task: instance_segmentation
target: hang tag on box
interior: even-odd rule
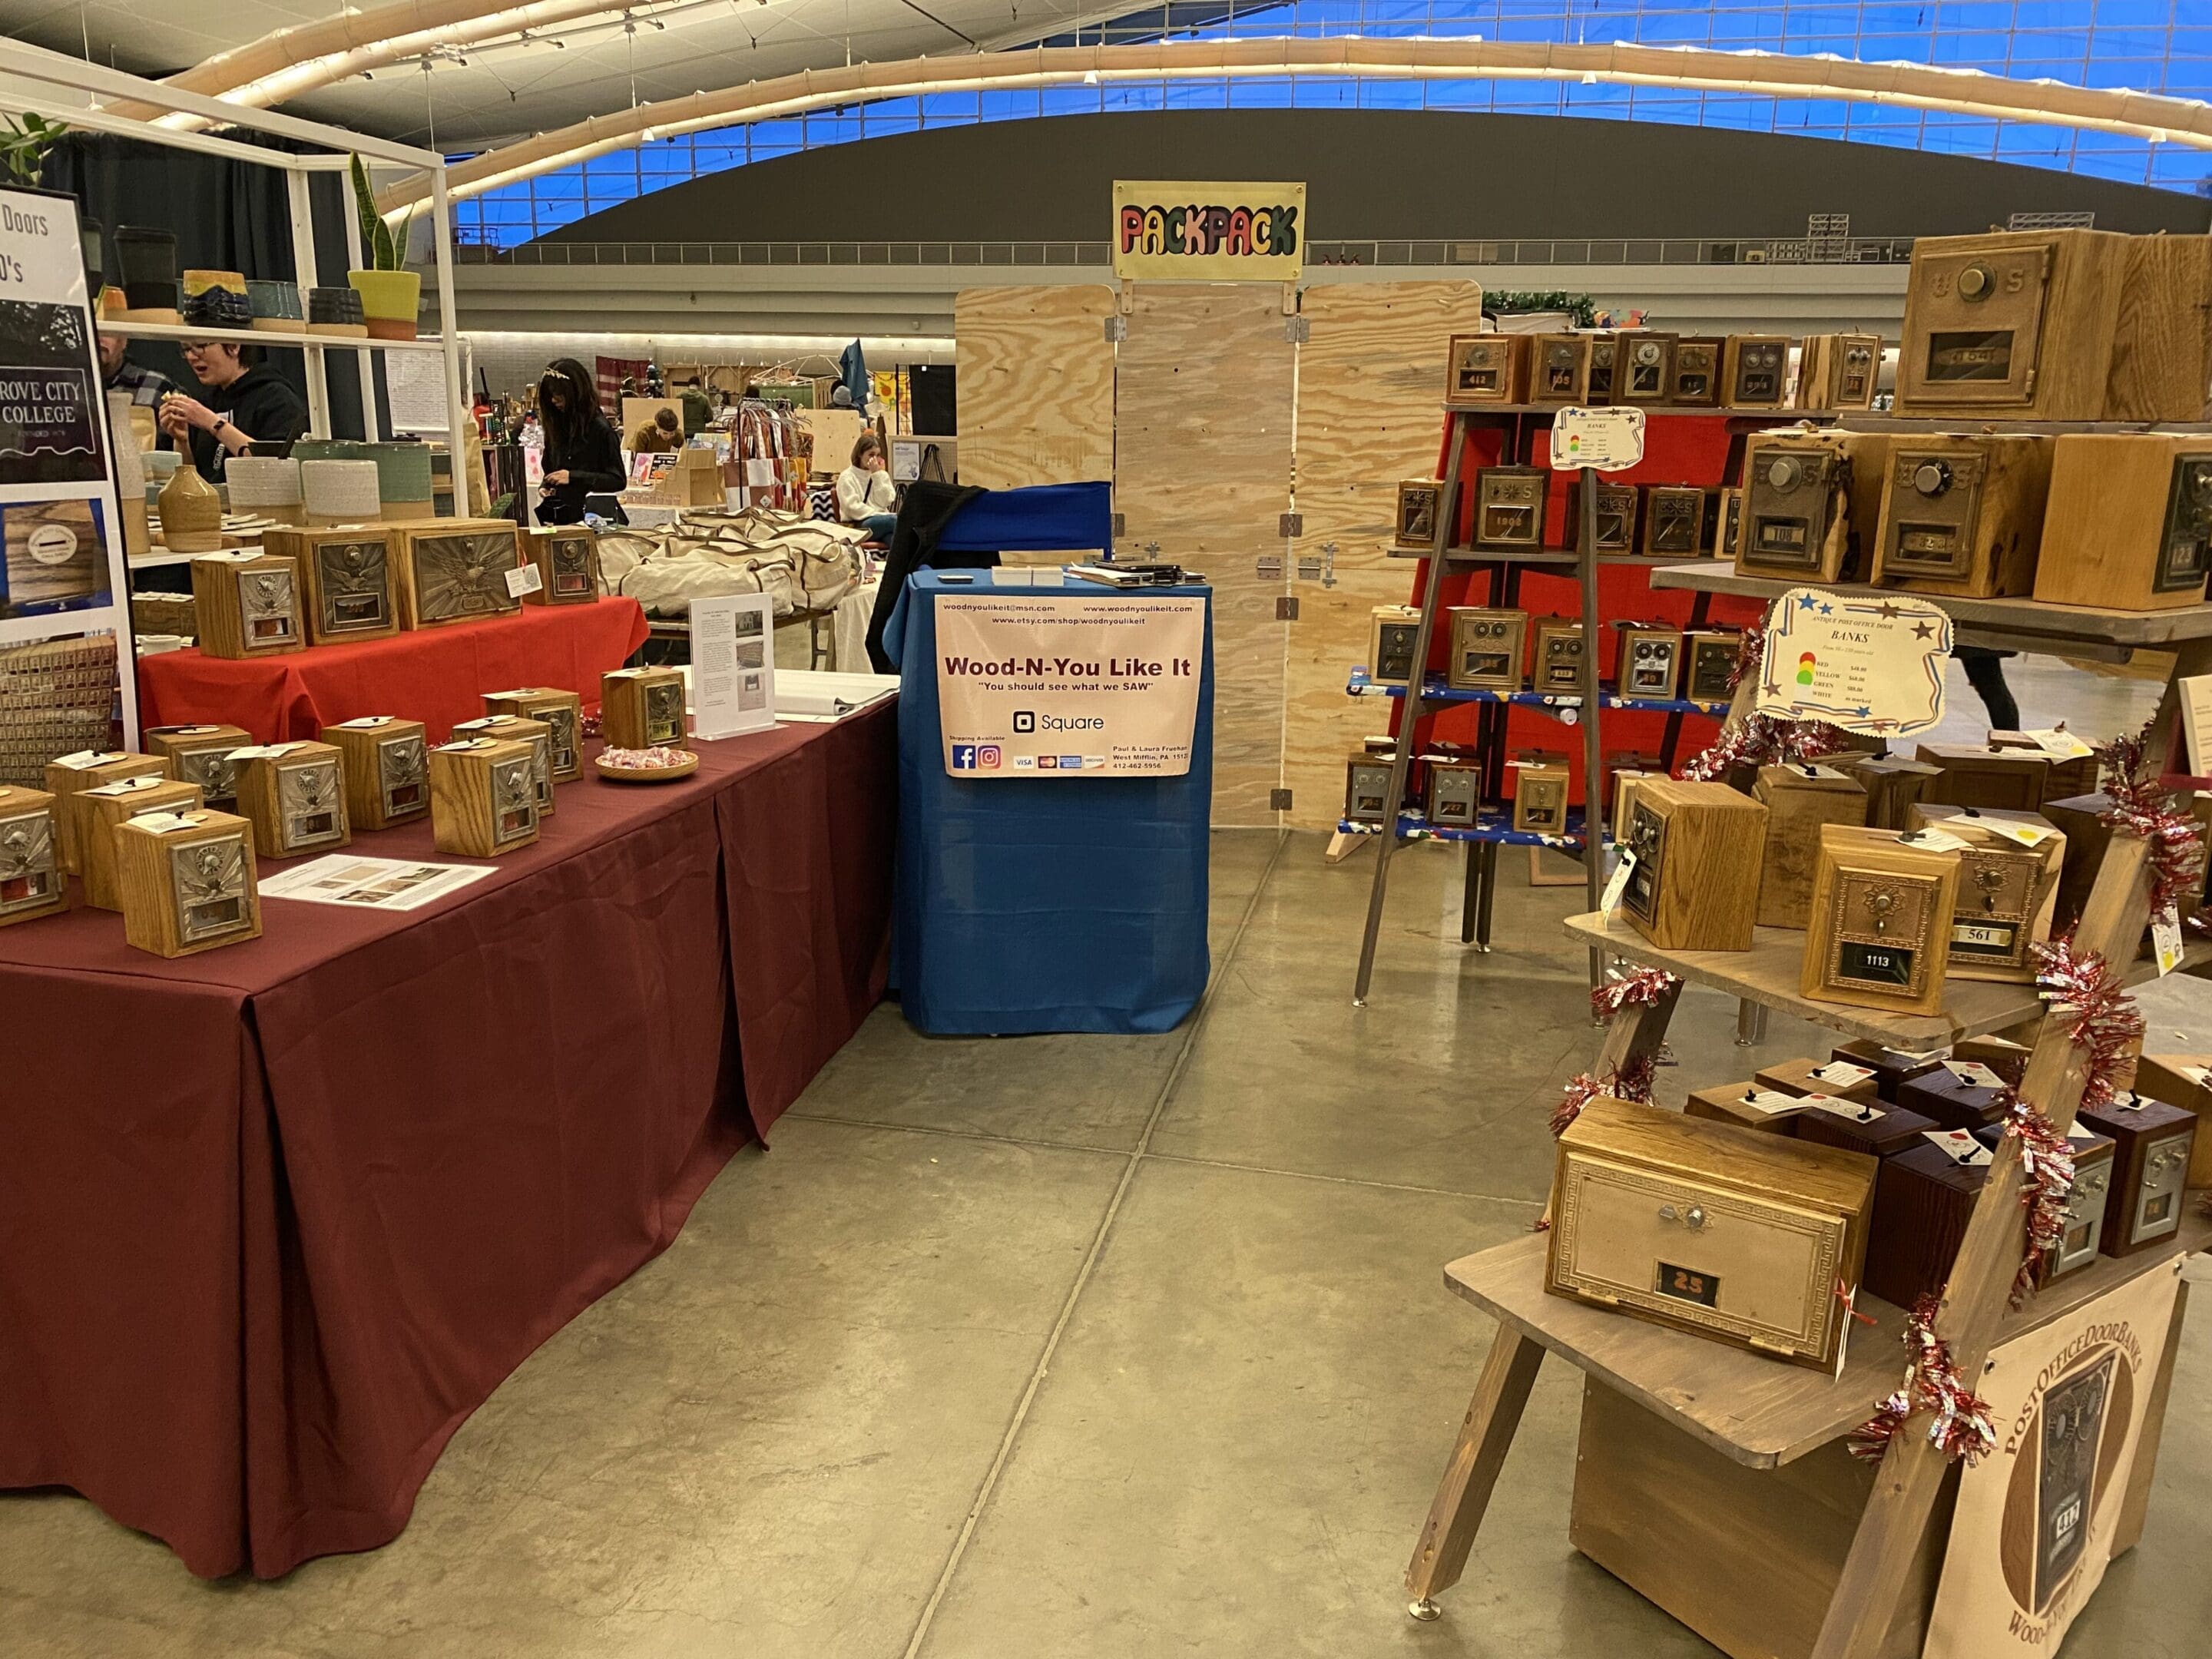
[[[1601,902],[1601,919],[1607,923],[1620,903],[1636,862],[1636,855],[1632,850],[1624,848],[1620,851],[1615,869],[1602,894]]]
[[[1985,1064],[1971,1060],[1947,1060],[1942,1063],[1960,1083],[1975,1087],[2002,1088],[2005,1086],[2002,1078]]]
[[[2169,905],[2152,920],[2151,929],[2158,973],[2160,978],[2169,974],[2180,965],[2184,953],[2184,940],[2175,907]]]
[[[2088,757],[2095,753],[2093,747],[2075,735],[2060,728],[2026,731],[2021,733],[2031,739],[2047,755],[2055,759],[2069,760]]]
[[[518,599],[543,590],[543,576],[535,563],[518,567],[504,573],[506,583],[510,597]]]
[[[1899,832],[1897,838],[1899,844],[1922,850],[1942,852],[1962,852],[1970,849],[1971,842],[1940,829],[1929,827],[1917,830]]]
[[[1860,1103],[1822,1094],[1815,1094],[1801,1097],[1796,1103],[1802,1109],[1822,1112],[1856,1121],[1864,1121],[1864,1109]]]
[[[1802,1110],[1809,1105],[1812,1097],[1792,1096],[1776,1091],[1752,1090],[1745,1095],[1741,1103],[1765,1115],[1775,1115]]]
[[[2026,848],[2033,848],[2057,833],[2054,826],[2014,823],[1984,818],[1979,821],[1983,828]]]
[[[1964,1130],[1924,1132],[1924,1138],[1936,1146],[1961,1168],[1989,1164],[1994,1160],[1992,1152]]]
[[[72,770],[88,770],[125,757],[121,751],[100,751],[84,750],[58,757],[51,763]]]
[[[1875,1077],[1876,1073],[1873,1069],[1838,1060],[1832,1060],[1810,1069],[1808,1076],[1831,1086],[1846,1089],[1855,1087]]]

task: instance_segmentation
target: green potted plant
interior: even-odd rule
[[[361,296],[363,318],[371,337],[410,340],[416,337],[421,284],[420,274],[403,268],[407,231],[411,214],[394,229],[377,211],[367,169],[359,155],[351,157],[350,173],[364,254],[370,268],[349,271],[349,283]]]
[[[3,162],[9,179],[18,185],[39,186],[46,152],[70,131],[64,123],[50,121],[33,112],[25,112],[19,123],[15,118],[0,114],[0,164]]]

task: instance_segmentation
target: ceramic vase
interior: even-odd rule
[[[199,476],[194,465],[181,461],[158,497],[157,507],[165,545],[169,552],[207,552],[219,550],[222,544],[222,507],[219,492]]]

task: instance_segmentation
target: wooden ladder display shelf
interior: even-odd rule
[[[1866,1419],[1905,1373],[1905,1313],[1869,1296],[1861,1302],[1875,1325],[1855,1334],[1838,1378],[1545,1293],[1546,1236],[1539,1234],[1452,1262],[1446,1285],[1497,1318],[1498,1330],[1405,1577],[1416,1618],[1437,1617],[1434,1597],[1459,1580],[1544,1354],[1549,1351],[1740,1466],[1771,1470],[1836,1441]],[[1891,1048],[1918,1051],[1996,1031],[2033,1045],[2019,1093],[2063,1132],[2072,1127],[2087,1078],[2069,1012],[2045,1010],[2033,985],[1947,981],[1942,1015],[1904,1015],[1807,1000],[1796,994],[1803,934],[1760,927],[1750,952],[1666,951],[1594,912],[1568,920],[1566,932],[1599,951]],[[1935,1324],[1965,1378],[1978,1377],[1998,1339],[2039,1327],[2212,1242],[2212,1224],[2191,1212],[2168,1248],[2096,1261],[2007,1312],[2022,1248],[2022,1161],[2016,1135],[2001,1140],[1942,1297]],[[1917,1416],[1889,1443],[1810,1650],[1812,1659],[1873,1659],[1886,1652],[1951,1465]],[[2177,678],[2212,669],[2212,605],[2152,615],[2060,610],[2021,600],[1943,601],[1964,640],[2042,648],[2167,644],[2179,650],[2150,737],[2152,763],[2162,761],[2177,714]],[[2135,957],[2149,918],[2148,844],[2121,830],[2113,835],[2074,940],[2140,981],[2155,970]],[[1610,1024],[1593,1074],[1606,1078],[1661,1048],[1680,984],[1650,1006],[1624,1008]],[[1729,564],[1707,562],[1656,572],[1653,584],[1775,597],[1788,585],[1739,576]],[[2148,1453],[2130,1477],[2148,1487]],[[1740,690],[1731,722],[1748,706],[1747,686]],[[2139,1495],[2131,1486],[2128,1513],[2140,1515]]]

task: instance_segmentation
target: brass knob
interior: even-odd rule
[[[1770,485],[1779,491],[1795,489],[1802,476],[1802,467],[1796,459],[1787,456],[1775,458],[1769,465],[1766,476]]]
[[[1933,497],[1943,494],[1950,485],[1953,475],[1947,464],[1940,459],[1923,460],[1916,467],[1912,476],[1913,487],[1923,496]]]
[[[1962,298],[1971,301],[1978,301],[1988,297],[1995,288],[1994,274],[1984,265],[1977,264],[1969,266],[1960,273],[1958,281],[1958,292]]]

